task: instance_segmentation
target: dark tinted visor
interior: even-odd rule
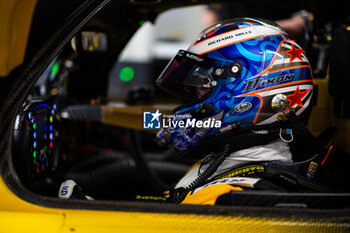
[[[212,59],[204,57],[182,50],[180,50],[177,54],[169,63],[165,69],[157,80],[157,84],[163,89],[172,94],[178,97],[188,100],[199,99],[205,95],[210,92],[211,88],[217,84],[212,77],[213,68],[214,62]]]

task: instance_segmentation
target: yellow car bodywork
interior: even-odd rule
[[[335,221],[297,219],[275,218],[243,217],[197,214],[152,213],[142,212],[112,211],[82,210],[49,208],[36,205],[27,202],[14,195],[7,187],[1,179],[0,181],[0,232],[5,233],[34,233],[43,232],[47,233],[56,232],[75,232],[94,233],[98,232],[102,233],[113,232],[214,232],[281,232],[297,233],[308,232],[349,232],[350,226],[347,224]]]
[[[36,0],[0,0],[0,77],[8,75],[11,70],[22,63],[24,56],[34,10],[36,4]]]
[[[111,232],[223,232],[299,232],[319,232],[349,232],[350,225],[342,222],[328,220],[306,219],[228,216],[204,214],[167,213],[145,212],[114,211],[71,209],[64,209],[40,206],[26,201],[14,194],[0,177],[0,233],[27,233],[75,232],[98,233]],[[22,64],[36,0],[0,0],[0,76],[6,76],[17,66]]]

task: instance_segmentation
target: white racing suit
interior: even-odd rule
[[[224,194],[234,191],[241,191],[245,188],[254,188],[256,184],[258,184],[261,178],[255,177],[246,177],[244,176],[261,172],[264,166],[258,165],[246,165],[244,164],[255,162],[264,162],[268,161],[275,162],[292,162],[292,156],[288,144],[280,140],[275,141],[263,146],[257,146],[237,151],[230,154],[218,168],[214,174],[209,179],[210,181],[204,185],[188,193],[184,200],[180,204],[210,205],[214,205],[219,197]],[[208,163],[204,164],[200,161],[191,168],[191,170],[176,184],[175,189],[183,187],[185,188],[200,175],[199,169],[202,173],[209,165]]]

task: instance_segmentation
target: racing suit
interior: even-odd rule
[[[288,143],[284,142],[280,140],[276,140],[264,146],[256,146],[231,153],[218,168],[214,174],[209,178],[207,183],[188,193],[181,204],[214,205],[219,197],[232,191],[241,191],[247,189],[253,189],[261,185],[263,180],[258,176],[253,175],[264,171],[264,166],[258,164],[261,162],[269,161],[274,162],[292,162],[292,156]],[[190,183],[198,177],[200,173],[206,169],[209,165],[209,163],[205,163],[205,158],[195,164],[185,176],[176,184],[175,189],[187,187]]]

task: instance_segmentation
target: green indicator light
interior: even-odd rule
[[[327,40],[330,41],[332,41],[332,36],[327,36]]]
[[[144,20],[140,20],[139,25],[141,26],[146,22]]]
[[[36,158],[37,154],[37,151],[34,151],[33,154],[33,158]]]
[[[59,70],[60,64],[59,62],[55,62],[51,70],[51,76],[55,77],[57,74]]]
[[[122,68],[119,75],[120,76],[120,80],[123,82],[127,82],[131,81],[134,77],[134,71],[131,67],[127,66],[123,68]]]
[[[33,125],[33,129],[36,130],[37,126],[37,124],[35,122]]]
[[[47,150],[47,146],[44,146],[44,158],[46,158]]]

